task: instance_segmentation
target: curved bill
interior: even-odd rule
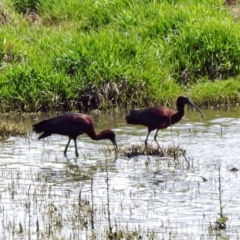
[[[118,147],[116,141],[115,140],[113,141],[112,142],[114,146],[115,150],[119,148]]]
[[[189,100],[188,104],[193,107],[201,114],[202,118],[204,117],[202,112],[201,111],[194,103]]]

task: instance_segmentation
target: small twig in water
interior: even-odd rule
[[[30,183],[28,190],[28,205],[27,203],[28,209],[28,221],[29,219],[28,225],[28,229],[29,227],[28,232],[28,236],[29,240],[31,239],[30,229],[31,215],[30,213],[31,209],[30,210],[31,206],[30,197],[30,191],[31,185]]]
[[[171,135],[173,146],[174,149],[176,149],[173,137],[172,126],[171,122],[171,118],[169,115],[170,127],[171,131]],[[185,151],[181,151],[184,157],[186,162],[187,162],[189,168],[190,164],[189,161],[188,161],[186,156],[184,152]],[[174,150],[173,149],[174,161],[176,163],[177,154],[176,156],[176,150]]]
[[[219,183],[219,188],[218,186],[219,194],[219,198],[220,210],[220,214],[219,212],[220,217],[216,220],[214,230],[225,230],[226,228],[226,222],[228,219],[228,217],[227,216],[223,214],[223,208],[224,206],[222,204],[222,194],[221,177],[221,164],[219,164],[219,169],[218,167],[219,173],[218,181]]]
[[[94,210],[93,195],[93,176],[91,179],[91,204],[92,202],[91,211],[91,222],[92,230],[94,230]]]
[[[106,173],[107,177],[106,175],[107,190],[107,208],[108,218],[109,230],[111,236],[112,234],[111,220],[110,209],[110,205],[109,190],[109,183],[108,170],[108,166],[106,161]]]
[[[78,239],[80,236],[80,221],[81,207],[81,195],[83,184],[81,184],[79,192],[78,201]]]

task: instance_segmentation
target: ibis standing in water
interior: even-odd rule
[[[72,139],[74,140],[76,157],[80,156],[77,149],[77,144],[76,140],[79,135],[86,134],[93,140],[98,140],[107,139],[111,141],[116,149],[117,148],[116,137],[115,132],[110,129],[106,129],[98,133],[95,132],[92,119],[89,115],[78,113],[70,113],[59,116],[45,120],[33,125],[33,130],[37,133],[43,133],[37,138],[40,139],[45,138],[53,134],[65,135],[69,137],[69,140],[64,151],[64,156],[66,157],[68,147]]]
[[[159,129],[164,129],[180,121],[184,115],[184,107],[186,104],[191,106],[195,108],[201,115],[203,118],[203,115],[201,111],[194,103],[189,100],[189,98],[183,96],[179,96],[177,99],[176,104],[177,108],[177,112],[169,108],[160,106],[154,107],[144,108],[146,109],[134,110],[136,109],[131,110],[129,115],[125,116],[126,121],[128,124],[143,125],[147,127],[148,127],[148,132],[147,136],[145,140],[145,147],[147,151],[147,143],[149,135],[152,131],[156,130],[156,135],[155,133],[154,139],[160,149],[162,149],[161,148],[157,140],[157,136]]]

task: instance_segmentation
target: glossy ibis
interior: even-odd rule
[[[180,121],[184,115],[184,107],[186,104],[191,106],[195,108],[201,115],[203,118],[203,115],[200,109],[186,97],[180,96],[177,99],[176,104],[177,108],[177,112],[171,109],[164,107],[161,106],[145,108],[146,109],[134,110],[136,109],[131,110],[129,115],[125,116],[126,122],[129,124],[143,125],[148,127],[148,132],[147,136],[145,140],[145,147],[147,151],[147,142],[150,132],[156,129],[157,129],[154,139],[160,149],[162,150],[157,140],[157,136],[159,129],[164,129]]]
[[[71,140],[74,139],[75,149],[75,153],[78,158],[79,155],[77,149],[77,144],[76,140],[78,136],[85,133],[92,139],[95,140],[109,139],[113,144],[115,148],[117,148],[116,139],[116,135],[112,130],[108,129],[104,130],[99,133],[95,132],[93,124],[93,119],[89,115],[77,113],[69,113],[59,116],[45,120],[33,125],[33,130],[37,133],[43,133],[37,139],[41,139],[49,136],[53,134],[58,134],[68,136],[69,140],[64,151],[64,156],[66,157],[67,150]]]

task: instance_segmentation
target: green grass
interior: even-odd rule
[[[218,104],[230,104],[237,103],[239,102],[240,82],[240,78],[236,79],[229,79],[224,81],[208,82],[210,81],[203,82],[193,86],[191,90],[192,97],[194,98],[196,102],[203,104],[207,106],[215,106]]]
[[[223,1],[212,0],[208,1],[152,1],[148,0],[136,1],[117,0],[113,1],[102,0],[98,1],[84,0],[58,1],[36,0],[6,0],[1,4],[0,17],[0,98],[1,110],[6,111],[19,109],[25,111],[72,110],[93,107],[104,108],[136,105],[141,106],[172,102],[179,94],[187,94],[202,104],[213,98],[211,93],[223,85],[228,88],[225,98],[214,98],[214,103],[226,98],[230,101],[236,101],[239,89],[234,89],[224,82],[230,78],[232,82],[238,82],[240,71],[240,49],[239,45],[240,35],[239,24],[223,5]],[[194,90],[203,88],[203,81],[207,90],[200,92]]]

